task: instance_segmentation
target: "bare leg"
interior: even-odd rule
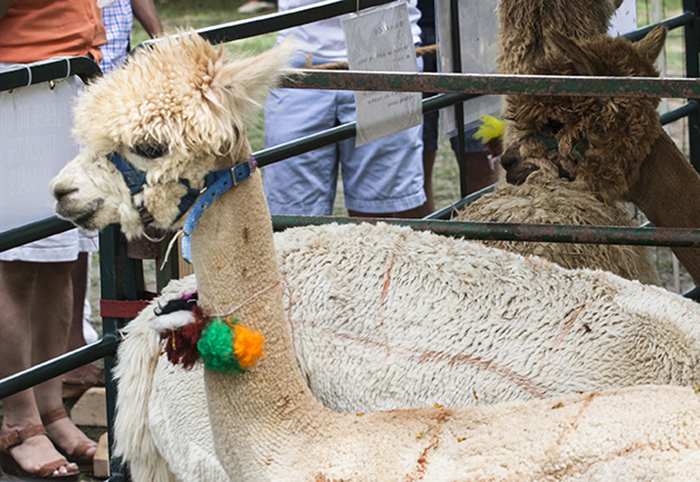
[[[34,284],[33,300],[31,315],[33,329],[32,362],[36,364],[65,353],[72,321],[73,303],[73,291],[71,275],[75,262],[68,263],[42,263],[38,272],[38,282]],[[69,454],[75,453],[75,449],[82,444],[88,444],[91,448],[87,455],[93,456],[97,445],[86,436],[66,417],[47,424],[45,427],[50,438],[55,444]],[[46,414],[63,407],[61,393],[62,379],[58,377],[33,387],[38,409],[41,414]],[[53,336],[45,336],[49,332]]]
[[[437,151],[423,151],[423,160],[424,182],[424,190],[427,199],[423,207],[424,211],[428,211],[423,216],[433,213],[435,210],[432,175],[436,157]]]
[[[0,262],[0,325],[3,335],[0,339],[0,377],[5,377],[29,368],[32,363],[32,341],[35,330],[30,320],[31,307],[33,296],[33,285],[43,282],[38,275],[38,267],[42,264],[17,261],[13,262]],[[3,400],[4,412],[2,427],[3,434],[41,424],[40,417],[33,390],[29,389],[7,398]],[[10,453],[25,471],[35,472],[44,465],[62,458],[48,438],[43,435],[27,438],[22,444],[10,449]],[[55,471],[54,475],[77,471],[76,464],[66,464]],[[45,331],[41,334],[50,341],[53,337],[52,331]],[[64,349],[65,341],[59,348]]]
[[[83,333],[83,324],[84,302],[87,289],[88,277],[88,269],[89,253],[85,252],[81,252],[73,267],[71,275],[73,288],[73,299],[72,318],[68,340],[67,351],[72,351],[86,345]],[[79,383],[84,383],[86,390],[100,381],[103,375],[102,370],[97,366],[91,363],[83,366],[64,374],[63,379],[75,385]]]
[[[82,251],[79,255],[78,260],[74,263],[71,276],[73,291],[72,315],[67,348],[67,351],[71,351],[86,345],[83,333],[83,321],[84,301],[87,288],[88,268],[88,253]]]

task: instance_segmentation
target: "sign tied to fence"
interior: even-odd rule
[[[71,135],[72,121],[72,109],[78,88],[74,77],[53,83],[51,88],[45,83],[29,86],[9,92],[0,92],[0,163],[2,167],[4,188],[0,192],[0,232],[53,216],[55,200],[49,193],[49,182],[67,162],[78,154],[80,148]]]
[[[350,15],[343,20],[348,56],[348,65],[351,70],[418,72],[417,64],[408,11],[406,2],[397,2],[360,13]],[[422,124],[421,93],[381,92],[355,92],[357,127],[356,145],[360,146],[379,139],[418,125]]]

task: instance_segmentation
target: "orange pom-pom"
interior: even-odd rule
[[[232,326],[234,331],[235,339],[233,348],[234,354],[243,370],[247,369],[255,366],[260,358],[263,356],[263,346],[265,339],[263,335],[259,332],[250,330],[250,329],[238,324]]]

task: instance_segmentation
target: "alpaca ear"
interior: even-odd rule
[[[210,91],[206,95],[208,100],[219,107],[226,106],[234,110],[236,116],[243,116],[260,107],[270,88],[275,86],[282,76],[282,70],[287,67],[295,48],[288,40],[276,47],[258,56],[232,61],[221,66],[213,73]]]
[[[595,67],[595,62],[589,56],[576,42],[554,30],[550,30],[545,35],[547,44],[555,51],[562,53],[571,65],[572,65],[579,75],[586,76],[592,76],[597,74]]]
[[[655,63],[664,46],[667,34],[667,30],[666,27],[661,25],[656,27],[641,40],[633,44],[640,54],[649,60],[652,64]]]

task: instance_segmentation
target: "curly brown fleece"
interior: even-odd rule
[[[498,8],[499,22],[499,55],[496,61],[501,74],[531,74],[533,64],[549,57],[550,47],[545,41],[545,33],[554,30],[574,40],[585,40],[606,33],[612,13],[622,4],[622,0],[501,0]]]
[[[567,224],[601,226],[634,226],[624,203],[605,204],[594,194],[586,190],[582,184],[553,178],[549,173],[540,171],[531,175],[523,185],[499,184],[493,193],[486,194],[468,206],[457,217],[458,221],[521,222],[551,224]],[[487,241],[486,245],[528,256],[538,256],[570,269],[588,268],[608,271],[628,279],[640,281],[647,284],[659,284],[658,274],[653,263],[650,250],[644,247],[624,245],[598,245],[594,244]]]
[[[651,98],[532,96],[509,96],[504,113],[511,123],[513,137],[505,157],[507,163],[516,150],[520,161],[540,167],[553,161],[572,177],[608,202],[621,200],[638,180],[640,166],[650,153],[654,143],[662,132],[656,109],[659,99]],[[554,32],[547,35],[553,52],[534,66],[536,74],[576,75],[630,77],[658,77],[654,62],[663,46],[666,35],[665,27],[657,27],[645,39],[633,44],[622,38],[613,39],[605,35],[578,44]],[[558,149],[554,152],[547,153],[541,141],[541,136],[557,139]],[[509,181],[523,181],[510,174]]]

